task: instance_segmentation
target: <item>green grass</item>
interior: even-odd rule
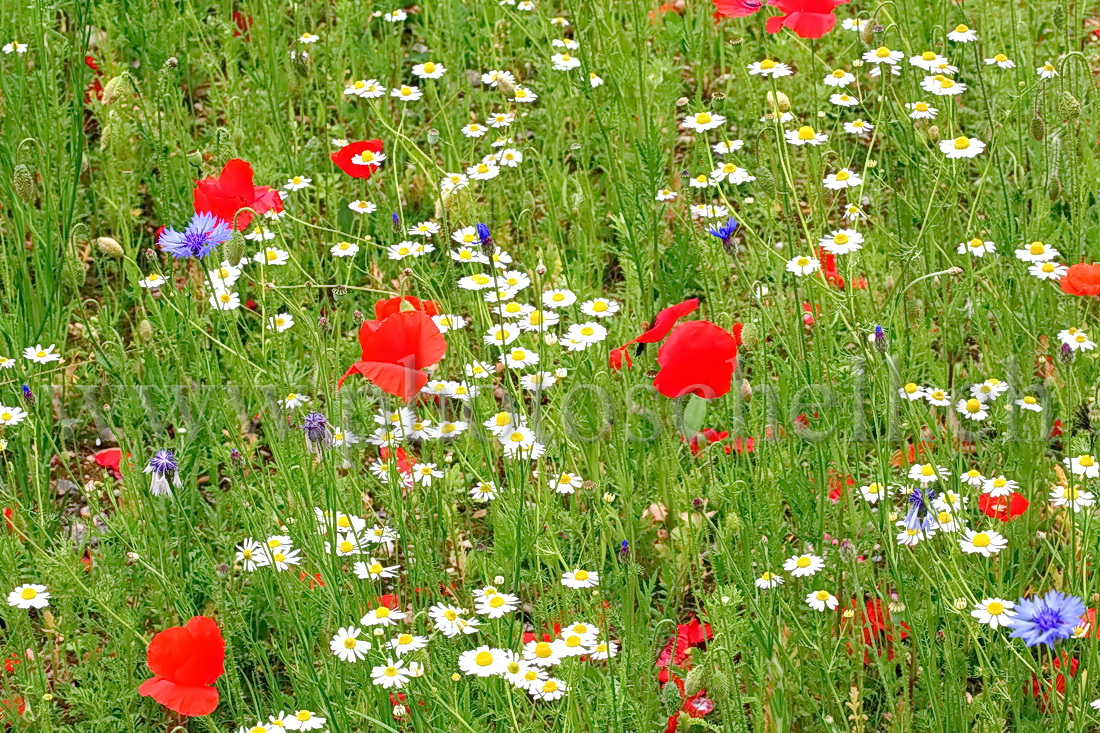
[[[714,23],[710,2],[689,0],[682,16],[640,1],[539,3],[534,13],[484,0],[426,0],[400,24],[372,16],[394,7],[352,2],[155,3],[106,0],[5,6],[0,35],[28,43],[27,54],[0,54],[0,354],[18,362],[0,373],[0,403],[25,407],[29,419],[3,429],[0,505],[11,508],[16,532],[0,532],[0,575],[8,585],[44,583],[53,595],[48,610],[0,607],[0,642],[20,662],[0,676],[0,699],[23,698],[27,712],[4,717],[18,731],[235,730],[282,710],[317,710],[331,731],[662,731],[680,698],[658,686],[656,659],[677,626],[695,617],[713,625],[714,638],[677,674],[714,701],[713,713],[681,722],[680,731],[1087,731],[1100,727],[1097,631],[1040,653],[970,618],[975,601],[1065,590],[1097,608],[1093,567],[1100,544],[1094,506],[1077,513],[1049,504],[1063,458],[1096,451],[1094,410],[1100,373],[1094,351],[1059,359],[1059,330],[1096,327],[1097,303],[1032,277],[1013,251],[1037,239],[1057,248],[1065,265],[1100,258],[1093,4],[899,2],[840,6],[838,18],[874,18],[873,38],[838,27],[820,41],[762,32],[766,14]],[[518,342],[542,355],[537,367],[506,371],[472,401],[414,404],[417,415],[467,420],[472,429],[453,442],[425,441],[414,452],[445,476],[404,493],[367,470],[379,452],[366,442],[313,459],[297,426],[311,408],[364,437],[394,401],[357,376],[335,383],[359,354],[355,333],[377,299],[405,293],[435,300],[471,324],[450,334],[439,376],[462,380],[462,365],[499,356],[480,339],[496,316],[456,279],[479,270],[449,259],[450,232],[481,221],[533,282],[520,301],[554,287],[619,301],[606,341],[576,354],[526,335]],[[268,225],[291,262],[279,267],[248,266],[234,290],[257,305],[221,313],[210,306],[203,265],[155,251],[156,229],[188,223],[195,179],[215,175],[231,156],[249,160],[263,186],[309,175],[313,187],[288,195],[287,216]],[[917,442],[933,464],[1016,479],[1031,507],[1004,525],[978,512],[979,490],[946,482],[969,498],[961,523],[1003,533],[1009,547],[992,558],[964,554],[948,531],[912,548],[899,546],[890,512],[906,513],[900,492],[873,511],[857,489],[871,482],[912,487],[891,456]],[[328,640],[384,593],[399,594],[415,633],[432,634],[426,609],[446,598],[473,609],[472,592],[490,583],[521,597],[521,611],[484,623],[476,636],[434,636],[420,658],[427,672],[404,688],[411,715],[396,721],[388,692],[370,683],[383,635],[365,661],[348,665],[329,653]],[[628,371],[610,371],[606,352],[636,336],[661,307],[699,296],[698,318],[749,325],[730,394],[714,401],[666,399],[650,387],[658,347],[651,344]],[[583,617],[605,628],[622,649],[609,663],[566,660],[554,673],[571,688],[562,700],[539,703],[501,679],[454,678],[460,653],[482,644],[517,650],[522,633]],[[200,613],[217,619],[228,644],[218,710],[186,720],[138,693],[152,635]],[[314,507],[390,524],[401,537],[384,561],[402,568],[394,581],[359,581],[316,531]],[[863,250],[836,258],[847,288],[786,272],[787,259],[813,253],[849,201],[863,206]],[[898,399],[903,383],[942,386],[956,399],[988,377],[1010,384],[979,433],[963,434],[956,411]],[[518,405],[548,447],[539,462],[509,460],[481,426],[502,404]],[[809,609],[808,592],[889,605],[892,642],[864,655],[859,620]],[[241,540],[288,533],[303,553],[300,569],[244,572],[233,558]],[[500,133],[525,157],[518,167],[443,198],[439,178],[479,162]],[[429,59],[448,67],[416,103],[345,96],[346,83],[371,77],[390,87],[415,81],[410,68]],[[329,161],[333,138],[385,140],[386,164],[366,182],[349,178]],[[968,90],[959,97],[930,97],[909,57],[928,49],[948,56]],[[824,146],[789,146],[766,115],[768,91],[786,94],[796,119],[830,135]],[[728,135],[746,143],[731,158],[757,180],[694,190],[686,179],[718,167],[711,146]],[[393,262],[393,211],[405,227],[432,218],[444,226],[428,256]],[[755,439],[754,453],[690,452],[681,437],[703,426]],[[689,203],[724,203],[742,226],[728,249],[690,215]],[[159,448],[176,451],[183,488],[153,497],[143,467]],[[852,61],[881,44],[904,52],[899,77],[872,79]],[[1047,705],[1028,692],[1063,652],[1080,666]],[[520,105],[478,79],[489,69],[511,70],[539,101]],[[836,67],[852,70],[857,108],[835,107],[821,79]],[[519,374],[562,367],[569,375],[536,400],[518,386]],[[989,145],[974,160],[948,161],[935,142],[965,134]],[[510,128],[468,140],[459,128],[507,109],[521,113]],[[791,578],[782,561],[812,548],[826,563],[815,578]],[[579,70],[551,69],[552,38],[578,41]],[[723,128],[699,134],[680,128],[682,117],[704,109],[728,118]],[[748,64],[768,57],[793,65],[796,74],[774,81],[747,74]],[[90,459],[98,448],[119,445],[125,454],[121,483]],[[560,574],[581,566],[601,573],[595,592],[564,589]],[[820,181],[843,166],[864,176],[861,188],[832,193]],[[558,496],[547,482],[563,470],[586,479],[575,495]],[[508,487],[488,506],[467,496],[479,479]],[[996,242],[997,252],[978,259],[955,251],[973,236]],[[61,363],[31,364],[21,351],[57,343]],[[936,121],[913,121],[903,105],[925,99],[941,110]],[[979,32],[977,44],[948,43],[944,33],[963,22]],[[97,75],[83,61],[94,56],[111,103],[84,94]],[[274,313],[291,313],[296,325],[282,334],[263,328]],[[763,571],[782,572],[785,584],[764,592],[753,585]],[[152,271],[173,281],[156,295],[137,284]],[[233,9],[253,17],[247,39],[234,36]],[[1022,394],[1038,395],[1043,413],[1011,409]],[[306,407],[286,411],[280,400],[293,391],[311,396]],[[842,130],[857,117],[876,125],[863,139]],[[328,254],[341,239],[361,246],[351,259]],[[1011,70],[982,62],[1000,51],[1017,63]],[[1034,71],[1049,59],[1060,74],[1043,82]],[[352,199],[373,201],[375,214],[352,214]],[[562,325],[588,320],[576,306],[563,311]],[[124,256],[105,254],[97,238],[115,239]],[[682,194],[672,203],[653,200],[666,185]],[[886,348],[868,341],[877,324],[885,328]],[[854,480],[833,502],[829,487]]]

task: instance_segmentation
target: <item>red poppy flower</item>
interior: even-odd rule
[[[692,436],[689,442],[689,447],[692,454],[697,455],[705,448],[709,445],[721,442],[729,437],[729,431],[719,431],[709,428],[704,428],[699,432]],[[729,455],[731,451],[731,445],[724,445],[724,452]]]
[[[686,696],[686,690],[684,681],[678,678],[673,678],[673,682],[679,690],[684,700],[680,710],[668,718],[665,733],[673,733],[677,731],[680,720],[682,714],[692,718],[701,718],[713,711],[715,706],[713,700],[706,697],[706,690],[701,690],[689,697]]]
[[[828,496],[829,500],[834,503],[838,503],[844,492],[845,487],[855,486],[855,480],[851,475],[843,478],[838,474],[830,470],[830,474],[828,478],[828,482],[830,489]]]
[[[661,368],[654,380],[654,385],[661,394],[671,398],[677,398],[687,394],[693,394],[706,399],[719,398],[729,391],[736,362],[737,351],[740,344],[741,323],[735,324],[733,334],[708,321],[690,321],[676,326],[659,350],[657,360]]]
[[[661,670],[657,676],[662,685],[669,681],[669,666],[680,666],[688,656],[688,649],[694,647],[702,647],[713,635],[710,624],[701,624],[696,617],[686,624],[679,624],[677,628],[677,636],[668,642],[656,660],[656,664]]]
[[[15,526],[13,520],[13,510],[9,507],[4,507],[2,512],[4,517],[5,523],[9,533],[15,533]]]
[[[785,26],[802,38],[821,38],[833,28],[836,22],[834,9],[841,4],[846,4],[849,0],[770,0],[770,5],[780,10],[783,14],[769,18],[765,25],[767,33],[777,33]]]
[[[1086,264],[1082,263],[1070,266],[1060,282],[1063,291],[1068,294],[1080,296],[1093,296],[1100,295],[1100,264]]]
[[[265,186],[253,186],[253,170],[248,162],[235,158],[227,161],[218,178],[207,178],[197,181],[193,195],[195,213],[210,212],[230,224],[235,222],[237,230],[244,230],[251,222],[254,214],[250,211],[243,211],[237,216],[239,210],[249,208],[260,214],[270,211],[282,211],[282,200],[278,191]]]
[[[988,516],[1006,522],[1024,513],[1031,503],[1021,494],[1015,491],[1006,497],[993,497],[988,494],[982,494],[978,502],[979,509]]]
[[[438,303],[434,301],[423,301],[414,296],[398,296],[390,299],[378,300],[374,306],[375,319],[381,320],[402,311],[404,302],[404,309],[424,312],[431,316],[439,315],[440,311]]]
[[[122,456],[122,452],[120,448],[115,447],[101,450],[92,455],[96,464],[111,471],[115,478],[121,481],[120,464]]]
[[[201,716],[213,712],[218,704],[218,692],[212,685],[224,672],[225,643],[219,628],[214,620],[203,616],[195,616],[184,626],[169,628],[155,635],[147,649],[147,663],[155,676],[141,684],[138,690],[142,696],[152,697],[158,702],[172,710],[186,716]]]
[[[876,656],[880,656],[885,652],[889,661],[895,657],[892,646],[895,636],[895,631],[891,622],[889,610],[877,596],[866,601],[863,608],[860,608],[857,599],[851,599],[850,605],[854,611],[851,619],[845,618],[842,612],[841,629],[847,628],[849,624],[860,624],[859,635],[864,647],[864,665],[871,665],[870,651],[874,651]],[[908,637],[910,628],[906,623],[902,622],[897,627],[897,638],[904,639]],[[853,651],[849,643],[848,648],[849,654]]]
[[[330,156],[332,161],[345,173],[354,178],[369,179],[374,172],[380,167],[380,161],[376,163],[356,163],[352,159],[366,152],[375,155],[380,154],[383,149],[383,141],[379,139],[374,140],[353,142],[341,148]]]
[[[234,31],[234,37],[243,37],[245,41],[251,40],[248,33],[253,23],[253,19],[251,15],[247,15],[238,10],[234,10],[232,14],[232,18],[236,27]]]
[[[1030,683],[1025,685],[1025,691],[1029,692],[1033,697],[1040,698],[1037,702],[1039,709],[1044,711],[1048,709],[1050,691],[1055,690],[1060,695],[1064,695],[1066,688],[1066,676],[1062,673],[1057,673],[1053,679],[1047,677],[1041,681],[1037,676],[1033,674]],[[1075,677],[1078,670],[1079,661],[1064,652],[1057,657],[1053,659],[1052,665],[1055,670],[1062,669],[1067,662],[1070,676]]]
[[[424,386],[429,378],[423,369],[438,362],[446,352],[447,344],[431,317],[421,310],[398,312],[382,320],[365,321],[360,328],[359,339],[362,351],[361,358],[350,367],[338,383],[338,388],[351,373],[359,373],[387,393],[400,397],[408,403]]]
[[[731,17],[744,17],[758,12],[763,6],[763,0],[713,0],[716,11],[716,16]]]
[[[655,343],[664,339],[681,318],[695,311],[698,305],[698,298],[692,298],[664,309],[657,314],[648,330],[620,347],[613,350],[609,356],[609,365],[614,370],[621,370],[624,357],[627,367],[632,366],[632,360],[626,349],[633,344],[640,344]]]

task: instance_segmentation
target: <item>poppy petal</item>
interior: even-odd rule
[[[142,696],[150,697],[171,710],[186,716],[199,716],[211,714],[218,707],[219,695],[216,688],[208,686],[191,687],[180,685],[162,677],[154,677],[142,683],[138,690]]]

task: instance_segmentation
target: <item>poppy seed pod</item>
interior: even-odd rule
[[[125,256],[125,252],[121,244],[116,240],[110,237],[98,237],[95,242],[97,247],[101,253],[113,258],[120,259]]]

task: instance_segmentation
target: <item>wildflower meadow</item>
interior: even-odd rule
[[[341,0],[12,0],[0,12],[0,728],[16,731],[91,733],[455,733],[514,732],[995,733],[1100,731],[1100,520],[1100,175],[1096,77],[1100,70],[1100,5],[1063,0],[431,0],[404,6]]]

